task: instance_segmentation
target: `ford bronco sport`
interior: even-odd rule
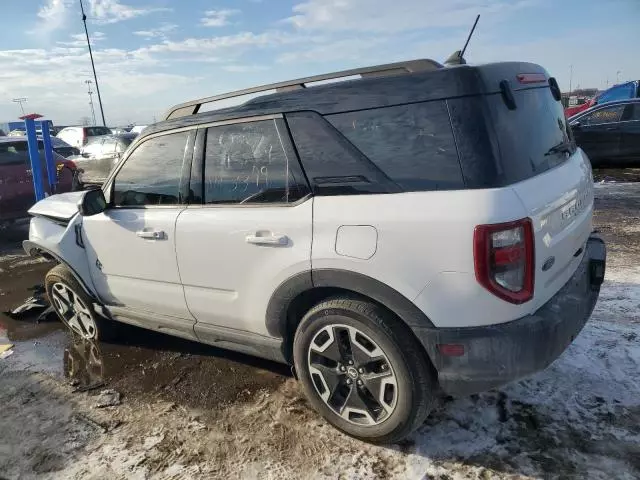
[[[373,442],[393,442],[405,437],[425,420],[439,392],[461,395],[493,388],[545,368],[570,344],[590,316],[605,274],[605,244],[592,234],[593,184],[589,161],[573,141],[563,113],[558,85],[539,65],[518,62],[445,67],[431,60],[417,60],[301,79],[188,102],[172,108],[163,121],[143,130],[100,189],[54,196],[35,204],[26,252],[51,257],[60,263],[46,275],[46,290],[62,321],[79,335],[92,339],[109,337],[119,321],[293,365],[311,404],[333,425],[352,436]],[[199,113],[202,105],[237,96],[263,93],[239,106]]]

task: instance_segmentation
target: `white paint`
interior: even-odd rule
[[[280,284],[297,273],[311,270],[311,247],[313,198],[298,205],[292,206],[243,206],[189,207],[178,216],[176,250],[180,272],[189,309],[199,322],[255,332],[266,335],[265,314],[269,300]],[[286,243],[273,245],[248,242],[247,237],[277,238],[286,236]]]

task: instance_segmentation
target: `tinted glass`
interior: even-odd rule
[[[291,152],[287,152],[282,142],[274,120],[261,121],[212,127],[207,130],[204,169],[204,202],[210,204],[223,204],[280,203],[293,202],[306,195],[306,187],[303,183],[300,174],[296,175],[297,163]]]
[[[618,100],[622,100],[635,97],[635,86],[633,83],[629,83],[619,86],[613,87],[609,90],[602,93],[598,98],[598,103],[603,103]]]
[[[506,106],[502,96],[498,94],[488,95],[487,100],[490,108],[499,145],[500,157],[498,175],[502,177],[503,184],[513,183],[527,179],[550,169],[567,160],[566,149],[574,149],[561,102],[555,100],[549,87],[513,91],[517,109],[511,110]]]
[[[333,115],[326,117],[346,138],[369,158],[379,168],[405,191],[419,191],[463,188],[464,184],[446,105],[441,101],[383,108]]]
[[[86,135],[88,136],[92,136],[109,135],[112,133],[111,130],[105,127],[87,127],[86,130]]]
[[[181,132],[152,138],[139,145],[126,161],[116,176],[114,183],[113,197],[116,206],[168,205],[181,203],[179,192],[182,166],[185,153],[188,132]]]
[[[316,194],[321,195],[337,195],[383,193],[399,191],[399,187],[385,175],[323,118],[316,113],[308,112],[287,114],[287,121],[306,174]]]
[[[593,125],[611,123],[619,122],[621,119],[626,105],[617,105],[609,107],[602,108],[582,117],[578,121],[583,125]]]
[[[15,143],[0,143],[0,165],[21,164],[29,163],[29,159],[26,142],[17,142]]]
[[[631,110],[629,117],[630,120],[636,121],[640,121],[640,103],[629,104],[628,106]]]

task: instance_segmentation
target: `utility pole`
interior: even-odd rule
[[[619,81],[619,77],[621,72],[619,69],[616,73],[616,84],[617,84],[621,83]]]
[[[572,79],[573,69],[573,65],[570,65],[570,73],[569,90],[569,96],[571,96],[572,90]]]
[[[91,89],[91,84],[94,83],[90,80],[85,80],[84,83],[86,83],[88,88],[88,93],[90,100],[89,102],[91,109],[93,123],[91,124],[94,126],[96,125],[96,121],[95,112],[94,106],[92,98],[93,91]]]
[[[103,108],[99,86],[91,47],[86,21],[87,18],[84,11],[83,4],[82,0],[80,0],[80,4],[81,8],[82,16],[87,42],[95,83],[101,114],[103,126],[107,127],[106,126],[106,122],[104,114]]]
[[[21,110],[23,117],[25,114],[25,113],[23,105],[25,103],[27,103],[27,97],[19,97],[21,98],[16,98],[12,99],[12,102],[21,104],[20,105]]]

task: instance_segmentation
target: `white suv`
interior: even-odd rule
[[[116,320],[293,365],[311,403],[329,422],[350,435],[373,442],[394,442],[406,436],[425,420],[438,393],[466,394],[492,388],[544,368],[566,348],[591,315],[604,275],[606,250],[601,240],[591,236],[593,200],[592,177],[588,159],[574,144],[563,113],[557,83],[538,65],[518,63],[444,67],[428,59],[307,78],[198,100],[173,107],[163,121],[144,130],[111,173],[102,189],[52,196],[34,205],[26,252],[55,258],[59,263],[46,277],[46,290],[62,321],[82,337],[97,339],[113,334]],[[197,113],[203,103],[275,89],[277,93],[265,94],[237,107]],[[312,86],[314,82],[355,75],[361,78]]]

